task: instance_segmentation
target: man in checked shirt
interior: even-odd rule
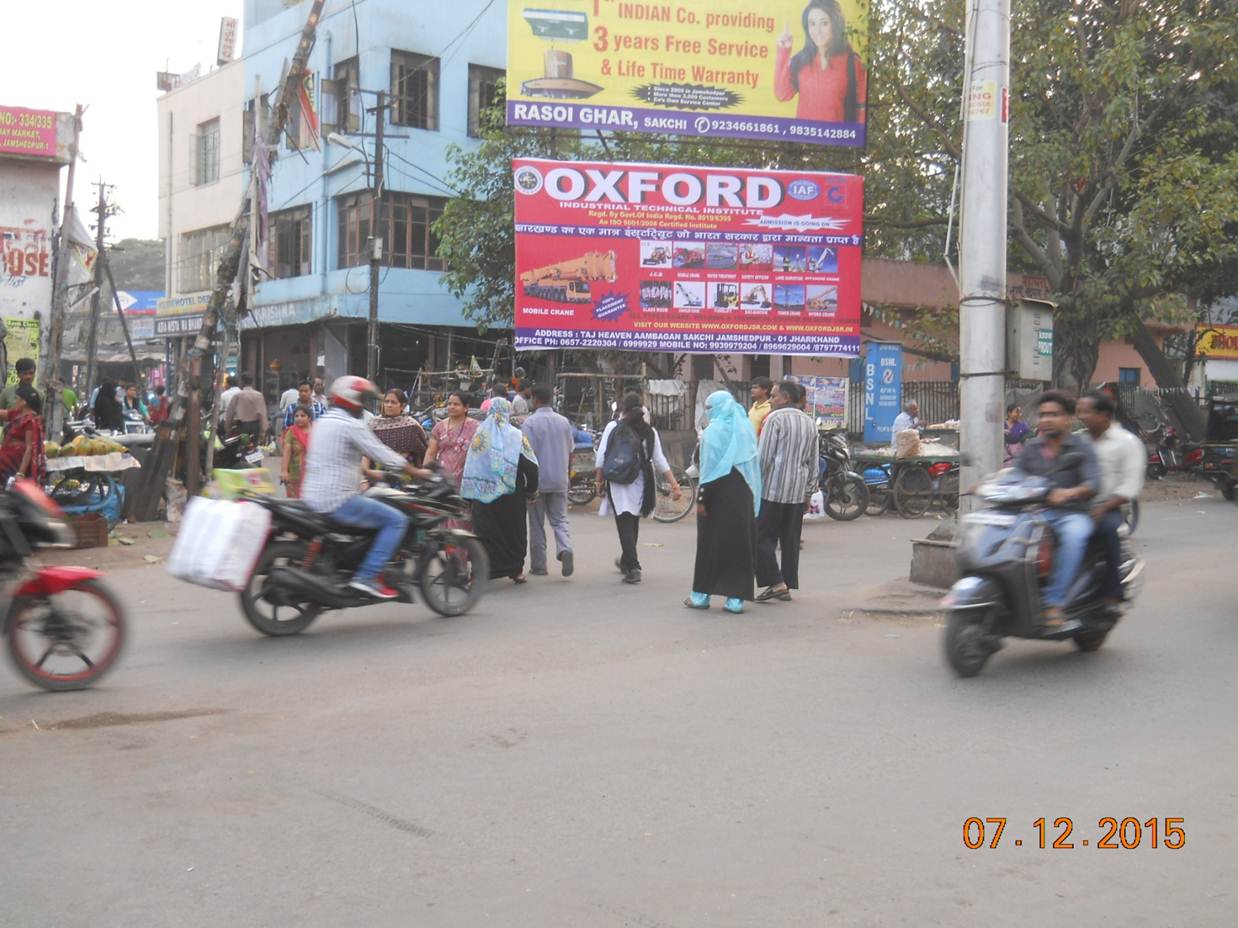
[[[413,467],[405,458],[382,443],[362,419],[365,399],[381,396],[376,385],[363,377],[343,376],[333,383],[328,395],[330,407],[314,426],[306,461],[306,474],[301,490],[301,499],[314,511],[330,514],[335,521],[358,528],[378,530],[370,549],[348,586],[375,599],[394,599],[399,593],[382,582],[381,573],[403,539],[408,527],[408,517],[390,506],[361,494],[359,487],[362,477],[361,460],[363,456],[414,477],[426,478],[430,471]]]

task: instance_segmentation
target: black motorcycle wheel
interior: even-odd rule
[[[479,539],[468,537],[449,538],[426,553],[420,572],[419,584],[425,602],[437,614],[447,617],[459,616],[471,610],[482,597],[489,577],[489,562],[487,553]]]
[[[95,683],[114,666],[126,642],[126,622],[123,608],[113,594],[98,580],[88,580],[51,597],[18,597],[13,600],[5,624],[8,651],[14,665],[25,679],[47,691],[66,691],[82,689]]]
[[[890,509],[892,502],[892,490],[887,486],[872,486],[867,488],[869,494],[866,509],[866,514],[874,518],[882,515]]]
[[[1094,630],[1082,632],[1073,637],[1073,641],[1077,649],[1082,652],[1095,652],[1102,646],[1107,637],[1109,629],[1103,630]]]
[[[596,497],[596,485],[591,479],[586,481],[575,481],[570,484],[567,494],[568,501],[573,505],[582,506],[588,505]]]
[[[958,676],[968,678],[977,675],[987,661],[993,650],[988,643],[991,615],[989,610],[968,609],[964,610],[951,610],[948,615],[944,639],[944,648],[947,661]]]
[[[860,477],[847,477],[840,475],[829,479],[825,488],[826,498],[825,511],[830,517],[839,521],[854,521],[868,509],[870,503],[868,487]]]
[[[300,562],[305,557],[305,546],[299,542],[282,541],[268,545],[254,571],[247,586],[239,594],[241,607],[246,619],[258,632],[273,637],[291,636],[304,631],[320,614],[321,606],[306,600],[295,600],[287,593],[272,586],[269,575],[277,566],[290,566]]]

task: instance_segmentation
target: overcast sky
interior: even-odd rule
[[[75,199],[81,207],[94,193],[89,185],[101,177],[117,187],[114,196],[125,212],[111,220],[112,239],[158,237],[156,73],[165,70],[184,72],[201,62],[204,70],[215,62],[220,17],[241,17],[244,0],[117,0],[106,4],[96,0],[42,0],[11,8],[9,2],[0,2],[1,18],[7,22],[0,61],[0,104],[72,112],[77,103],[89,106],[85,117]]]

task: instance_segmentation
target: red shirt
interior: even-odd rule
[[[825,69],[820,67],[818,58],[801,68],[798,75],[799,84],[796,117],[800,119],[833,122],[845,121],[845,102],[848,78],[848,54],[839,54],[828,59]],[[775,94],[778,100],[786,102],[796,96],[797,92],[791,81],[791,49],[778,47],[776,61]],[[863,65],[857,56],[854,61],[858,123],[865,123],[865,111],[867,75]]]

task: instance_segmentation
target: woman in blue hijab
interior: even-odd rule
[[[735,614],[743,612],[743,602],[755,598],[754,573],[756,541],[756,517],[761,497],[761,473],[756,434],[746,412],[727,391],[716,391],[706,401],[708,423],[700,442],[700,484],[697,501],[697,549],[692,593],[684,603],[691,609],[709,609],[711,595],[725,596],[724,609]]]
[[[538,488],[538,470],[536,457],[523,434],[510,424],[510,403],[505,399],[497,398],[490,401],[487,418],[476,431],[469,446],[461,482],[461,497],[473,500],[473,525],[489,556],[491,577],[509,577],[516,583],[525,583],[524,563],[527,552],[527,500],[536,496]]]

